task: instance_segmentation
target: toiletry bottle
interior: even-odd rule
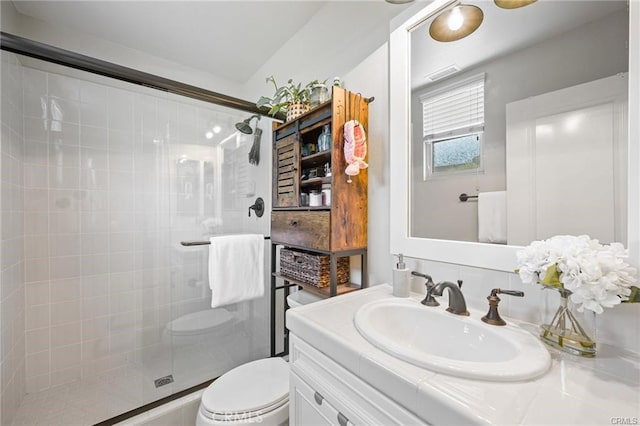
[[[410,270],[406,266],[403,260],[403,255],[399,253],[398,258],[398,262],[393,270],[393,296],[400,297],[410,297]]]

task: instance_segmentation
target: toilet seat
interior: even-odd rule
[[[254,417],[262,416],[280,408],[289,402],[289,365],[281,358],[267,358],[248,363],[235,368],[221,376],[206,389],[202,396],[200,413],[207,418],[218,421],[225,421],[248,420]]]
[[[169,334],[173,336],[189,336],[202,334],[216,329],[234,321],[234,317],[230,312],[223,308],[217,308],[198,311],[184,315],[171,321],[166,325],[166,329]]]

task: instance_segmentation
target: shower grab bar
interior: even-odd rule
[[[469,195],[465,193],[463,193],[459,195],[459,199],[461,202],[465,202],[469,199],[474,199],[479,197],[476,195]]]
[[[183,246],[195,246],[206,245],[210,245],[210,241],[182,241],[180,244]],[[265,240],[269,240],[270,238],[270,236],[265,236],[264,238]]]

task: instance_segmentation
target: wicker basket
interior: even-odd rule
[[[286,123],[294,119],[310,110],[310,105],[306,103],[298,102],[289,105],[287,110]]]
[[[330,285],[330,256],[284,248],[280,250],[280,273],[285,276],[317,287],[326,287]],[[339,285],[348,283],[350,278],[350,266],[348,257],[339,257],[337,263],[337,284]]]

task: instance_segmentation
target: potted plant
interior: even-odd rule
[[[295,84],[292,79],[288,80],[287,85],[279,87],[272,75],[266,79],[267,83],[271,82],[275,88],[275,92],[273,97],[269,97],[261,96],[256,104],[258,108],[269,107],[268,115],[275,116],[286,113],[286,121],[289,121],[304,113],[310,109],[310,99],[312,87],[317,81],[311,82],[304,86],[301,83]]]

